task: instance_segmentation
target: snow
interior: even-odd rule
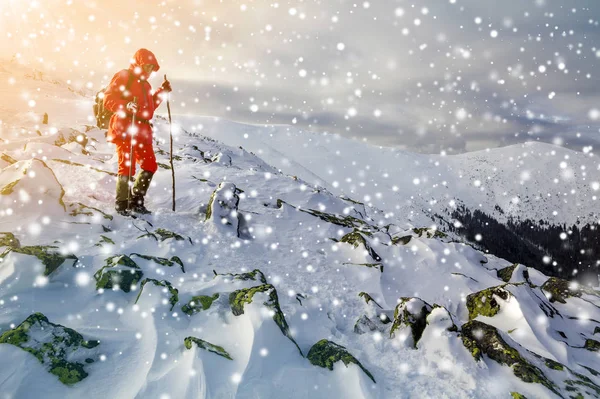
[[[598,170],[598,160],[592,156],[545,143],[531,142],[505,147],[501,149],[479,151],[453,156],[419,154],[406,151],[369,145],[333,134],[311,134],[291,126],[272,126],[268,127],[248,126],[213,117],[179,117],[177,123],[191,127],[190,131],[194,131],[232,146],[242,146],[267,162],[288,174],[295,175],[314,185],[326,187],[334,194],[344,194],[381,209],[389,210],[399,216],[408,215],[423,224],[430,214],[443,214],[455,207],[451,202],[463,203],[470,209],[479,209],[501,221],[505,221],[509,216],[537,221],[541,219],[557,224],[573,225],[578,219],[584,223],[599,220],[596,211],[598,198],[592,186],[593,171]],[[497,211],[496,204],[505,212]],[[566,168],[560,168],[563,161]]]
[[[177,212],[171,211],[171,172],[160,168],[153,181],[146,202],[155,215],[137,219],[119,217],[113,210],[116,162],[101,130],[84,125],[90,112],[87,99],[57,83],[43,89],[53,94],[44,105],[49,111],[51,124],[39,137],[36,122],[15,103],[14,118],[4,120],[0,151],[18,161],[0,170],[0,189],[19,179],[12,192],[2,196],[0,231],[13,232],[23,245],[57,245],[62,252],[77,254],[78,263],[65,262],[40,285],[38,278],[43,271],[34,257],[10,251],[0,262],[0,334],[14,327],[35,311],[45,314],[50,321],[75,329],[87,339],[100,340],[101,360],[85,367],[90,376],[71,387],[64,386],[30,354],[11,345],[0,345],[0,386],[3,393],[15,397],[73,398],[129,397],[160,398],[333,398],[504,398],[517,391],[528,397],[559,397],[539,384],[525,383],[490,358],[476,363],[456,332],[448,331],[453,322],[458,328],[469,320],[465,302],[468,294],[505,283],[495,273],[511,263],[478,251],[454,237],[419,237],[411,228],[430,227],[429,216],[455,200],[493,212],[496,203],[508,212],[536,220],[560,209],[553,221],[591,220],[595,204],[588,183],[581,178],[579,165],[595,171],[596,158],[558,147],[534,143],[456,156],[425,155],[377,147],[331,135],[317,135],[286,126],[249,126],[211,117],[175,116],[175,135]],[[494,318],[478,317],[514,340],[521,348],[564,364],[600,385],[600,379],[581,366],[597,366],[598,354],[581,348],[600,320],[600,300],[591,294],[569,299],[566,304],[549,303],[538,288],[548,277],[520,264],[508,289],[513,294]],[[305,356],[316,342],[324,338],[343,346],[373,374],[376,384],[356,365],[337,362],[332,371],[311,364],[273,320],[272,309],[265,308],[266,294],[259,292],[237,317],[229,309],[229,293],[262,284],[256,281],[240,281],[213,274],[246,273],[259,268],[276,291],[293,339]],[[365,314],[373,316],[373,306],[357,295],[367,291],[390,316],[401,297],[416,297],[435,307],[416,349],[402,341],[402,333],[390,339],[388,330],[354,334],[354,323]],[[96,291],[93,276],[111,255],[136,253],[163,258],[180,257],[186,271],[133,256],[146,278],[169,281],[178,291],[179,301],[171,311],[169,290],[147,283],[138,300],[139,284],[130,294],[117,289]],[[375,262],[364,248],[337,241],[355,229],[317,218],[314,211],[356,218],[381,262]],[[210,308],[188,317],[180,308],[196,295],[222,294]],[[233,361],[194,346],[188,351],[182,342],[191,335],[225,348]],[[164,118],[155,119],[160,162],[168,165],[168,125]],[[54,145],[55,132],[79,131],[90,139],[86,148],[75,142]],[[184,239],[141,237],[160,228],[179,233]],[[559,186],[552,182],[564,160],[572,172],[561,176]],[[391,245],[391,237],[412,236],[408,244]],[[86,214],[71,215],[76,203],[87,205]],[[544,306],[559,309],[561,316],[545,317]],[[205,212],[216,189],[211,218]],[[520,184],[525,168],[531,174],[527,184]],[[522,270],[528,270],[532,287],[525,283]],[[366,263],[381,263],[384,268],[359,266]],[[556,195],[573,189],[576,193],[568,196]],[[64,113],[68,102],[78,105]],[[542,193],[540,200],[523,201]],[[236,221],[247,229],[242,235]],[[103,234],[115,244],[100,240]]]

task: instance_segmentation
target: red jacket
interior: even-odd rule
[[[151,86],[141,67],[149,64],[154,65],[154,72],[158,71],[160,67],[153,53],[146,49],[140,49],[135,54],[129,69],[125,69],[114,75],[105,93],[103,103],[105,108],[115,113],[111,118],[107,135],[107,140],[115,142],[131,139],[127,134],[128,129],[132,121],[132,114],[126,110],[126,105],[135,98],[137,99],[138,109],[136,117],[139,139],[152,140],[152,129],[149,123],[153,116],[155,110],[163,100],[159,95],[163,91],[160,87],[153,95]],[[124,90],[133,75],[128,91]]]

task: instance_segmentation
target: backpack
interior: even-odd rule
[[[109,125],[109,121],[113,114],[113,112],[105,108],[104,107],[103,102],[105,95],[105,93],[109,86],[103,88],[103,89],[96,93],[95,98],[95,102],[93,106],[93,109],[96,120],[96,124],[98,128],[103,129],[108,129]],[[129,78],[126,86],[124,91],[129,91],[134,75],[129,70]]]

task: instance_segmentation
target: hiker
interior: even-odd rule
[[[162,101],[161,92],[172,92],[170,82],[166,79],[154,94],[148,79],[152,72],[157,72],[160,68],[156,58],[152,52],[142,48],[136,52],[129,67],[115,74],[104,94],[103,107],[114,113],[110,119],[107,135],[107,140],[115,144],[118,157],[118,174],[117,179],[115,208],[118,213],[127,216],[130,211],[143,214],[151,213],[144,205],[144,197],[147,192],[154,174],[157,170],[157,164],[153,146],[153,133],[151,121],[155,110]],[[129,184],[135,174],[135,163],[139,163],[141,169],[130,192]],[[132,129],[132,121],[135,116],[135,125]],[[131,147],[132,139],[133,133],[133,152]]]

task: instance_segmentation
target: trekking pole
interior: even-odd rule
[[[129,159],[130,163],[128,179],[128,208],[131,204],[131,183],[133,163],[133,153],[134,141],[133,139],[137,128],[135,124],[136,120],[135,112],[132,116],[131,134],[130,149],[130,157]],[[133,97],[133,101],[137,105],[137,97]]]
[[[172,174],[172,183],[173,181],[172,190],[172,209],[174,213],[176,208],[175,191],[175,168],[173,162],[173,147],[172,124],[171,111],[170,107],[169,96],[167,93],[167,106],[169,122],[170,144],[170,163]],[[167,81],[167,74],[164,75],[164,80]]]

